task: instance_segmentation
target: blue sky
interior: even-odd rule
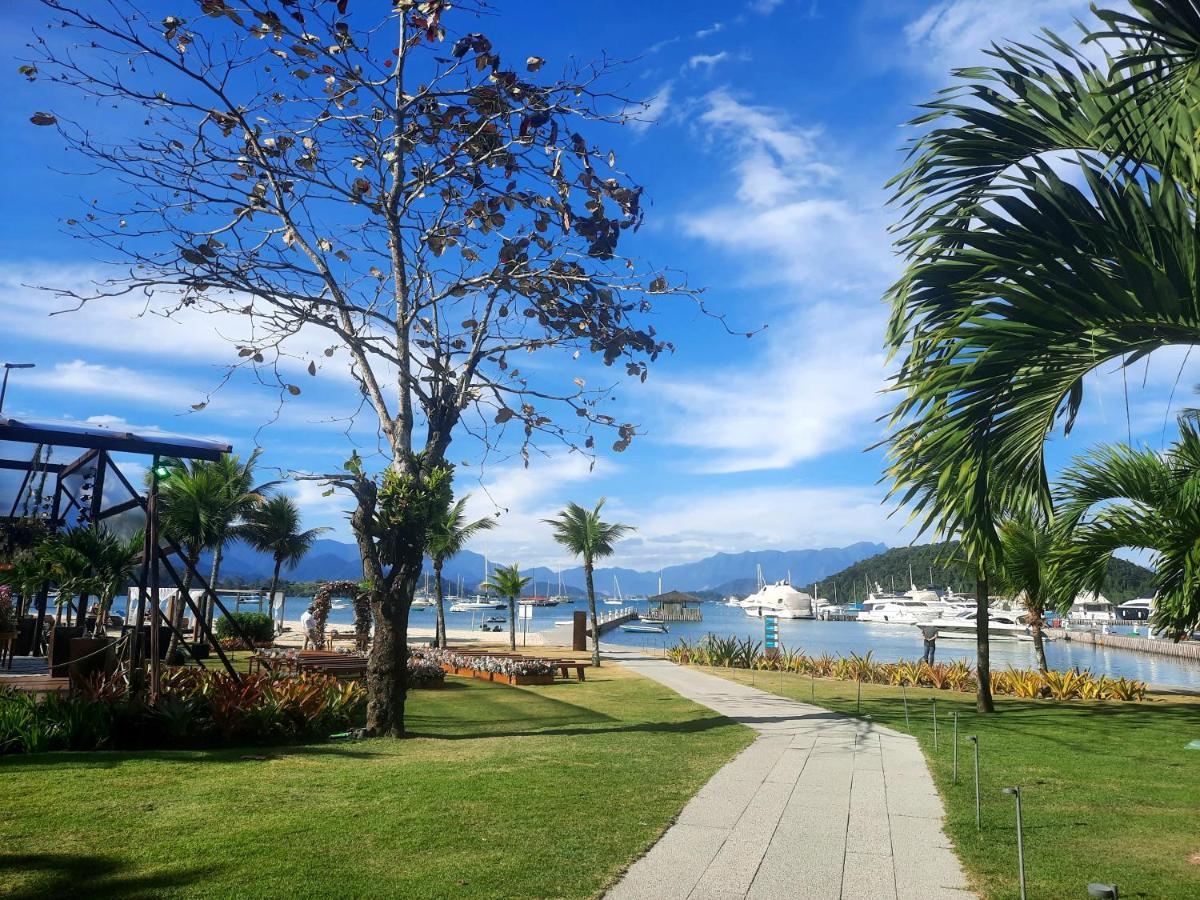
[[[453,445],[460,490],[473,492],[476,512],[505,511],[485,546],[492,558],[554,564],[564,561],[538,521],[572,498],[587,503],[605,494],[613,515],[640,528],[614,562],[643,569],[673,564],[719,551],[840,545],[860,539],[904,544],[914,536],[883,502],[879,453],[863,451],[883,433],[876,419],[886,411],[882,292],[898,270],[890,250],[884,183],[897,168],[913,107],[946,83],[950,67],[980,62],[979,47],[1001,38],[1027,39],[1044,25],[1068,34],[1088,3],[1063,0],[886,0],[748,0],[744,2],[495,3],[498,15],[480,24],[506,55],[591,59],[601,54],[630,60],[612,86],[651,102],[646,122],[592,136],[614,147],[625,169],[646,185],[651,205],[633,251],[682,271],[738,329],[771,326],[753,339],[730,337],[713,322],[685,309],[664,312],[656,326],[680,348],[655,368],[646,384],[621,389],[618,417],[639,423],[643,433],[627,452],[590,461],[554,450],[527,469],[499,457],[480,470],[479,448],[465,438]],[[267,465],[285,469],[326,470],[347,456],[345,416],[354,388],[337,376],[305,381],[304,395],[280,407],[277,392],[237,378],[197,414],[188,410],[214,387],[231,352],[218,324],[204,317],[173,321],[146,314],[143,301],[130,296],[50,318],[62,304],[28,285],[81,286],[104,271],[93,249],[69,238],[59,223],[113,186],[76,174],[54,130],[27,124],[32,111],[46,108],[113,128],[111,114],[15,74],[16,61],[42,11],[29,1],[6,6],[3,40],[11,63],[0,105],[9,126],[0,156],[7,178],[7,209],[0,228],[0,359],[38,362],[37,370],[15,373],[5,411],[17,416],[85,419],[227,438],[243,453],[261,443]],[[1173,404],[1191,403],[1197,365],[1181,352],[1164,351],[1127,373],[1094,376],[1077,432],[1052,441],[1050,457],[1055,466],[1093,441],[1127,438],[1160,445],[1170,392],[1178,379]],[[293,487],[310,524],[328,525],[345,538],[344,501],[311,484]],[[350,432],[369,453],[372,437],[360,425]]]

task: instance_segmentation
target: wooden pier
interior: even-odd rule
[[[598,630],[601,635],[625,623],[639,619],[637,611],[634,607],[622,607],[622,608],[598,614],[597,619]],[[590,637],[591,631],[589,623],[588,631]]]
[[[1047,629],[1048,633],[1056,639],[1086,643],[1103,647],[1147,653],[1191,660],[1200,663],[1200,641],[1189,641],[1175,642],[1168,639],[1152,639],[1144,637],[1103,633],[1099,632],[1056,629]]]

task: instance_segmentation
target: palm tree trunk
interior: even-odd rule
[[[976,603],[977,671],[977,711],[981,713],[993,713],[994,707],[990,682],[990,645],[988,628],[989,624],[989,588],[986,574],[981,570],[977,576],[976,587],[977,598]]]
[[[218,543],[214,549],[212,567],[209,582],[210,586],[215,593],[217,586],[223,555],[223,543]],[[200,602],[200,611],[203,620],[211,626],[214,613],[215,605],[211,597],[206,595]],[[198,641],[204,632],[202,630],[199,616],[193,630],[193,639]]]
[[[172,619],[170,623],[173,627],[168,643],[166,658],[168,665],[172,664],[175,655],[179,648],[179,633],[182,628],[184,611],[187,607],[187,601],[183,598],[190,598],[190,590],[192,582],[192,573],[198,564],[199,558],[199,551],[187,555],[182,587],[179,596],[172,609]]]
[[[510,643],[510,650],[514,652],[516,648],[515,633],[516,605],[516,598],[511,595],[508,598],[509,621]]]
[[[1048,671],[1048,665],[1045,652],[1043,630],[1044,622],[1041,612],[1032,612],[1030,622],[1032,637],[1038,662],[1039,670],[1044,676]]]
[[[593,561],[586,557],[584,563],[588,601],[589,617],[593,640],[593,655],[592,664],[596,667],[600,666],[599,634],[595,598],[593,575]]]
[[[434,559],[435,589],[437,608],[436,635],[435,642],[437,647],[444,649],[447,645],[443,587],[442,582],[442,569],[443,561],[440,557]]]
[[[270,603],[270,598],[273,598],[278,586],[279,576],[282,564],[282,559],[276,556],[275,561],[274,568],[268,596]],[[323,622],[321,630],[323,631]]]

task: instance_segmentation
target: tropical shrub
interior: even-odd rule
[[[9,633],[17,630],[17,618],[12,599],[12,589],[7,585],[0,585],[0,633]]]
[[[873,651],[841,657],[824,654],[813,658],[781,646],[773,659],[764,655],[760,642],[736,637],[721,638],[710,635],[695,644],[681,640],[667,650],[667,658],[677,664],[783,671],[826,678],[899,686],[920,686],[968,693],[976,688],[977,674],[967,662],[961,660],[931,664],[906,660],[884,663],[873,662]],[[1038,698],[1130,701],[1144,699],[1147,689],[1145,682],[1094,675],[1089,671],[1048,672],[1045,676],[1035,670],[1010,669],[1005,672],[991,673],[990,682],[994,694],[1007,694],[1026,699]]]
[[[168,668],[164,672],[161,694],[154,705],[130,693],[124,675],[97,673],[72,695],[50,695],[44,698],[10,690],[0,690],[0,754],[69,750],[205,747],[244,743],[250,744],[325,737],[359,724],[365,712],[365,689],[360,684],[313,673],[282,676],[263,674],[233,678],[224,672],[195,668]]]
[[[407,683],[409,688],[431,688],[440,687],[444,684],[445,672],[440,664],[414,656],[408,659],[408,679]]]
[[[552,661],[527,658],[516,659],[508,657],[457,654],[450,650],[431,648],[410,648],[410,673],[412,659],[416,658],[439,667],[447,665],[452,667],[512,676],[517,675],[551,675],[557,673],[557,668]]]
[[[215,623],[215,632],[218,639],[240,639],[243,634],[255,643],[271,643],[274,638],[274,624],[270,616],[264,613],[235,611],[227,614]]]

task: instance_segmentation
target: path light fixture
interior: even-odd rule
[[[977,830],[981,830],[980,778],[979,752],[978,735],[971,735],[966,738],[974,744],[974,764],[975,786],[975,809]]]
[[[1119,900],[1119,894],[1117,884],[1088,883],[1087,888],[1089,897],[1099,900]]]
[[[1016,819],[1016,830],[1019,872],[1019,883],[1021,900],[1026,900],[1026,886],[1023,845],[1021,791],[1019,786],[1002,788],[1002,792],[1015,797]]]

